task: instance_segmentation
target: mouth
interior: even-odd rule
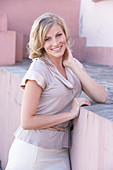
[[[57,51],[61,51],[59,50],[63,47],[61,46],[60,46],[56,48],[52,48],[52,51],[59,52]]]

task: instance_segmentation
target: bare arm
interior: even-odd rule
[[[107,99],[107,95],[106,91],[104,87],[89,76],[86,71],[82,64],[80,63],[78,64],[81,64],[81,67],[75,62],[72,55],[70,50],[68,49],[67,48],[68,52],[67,52],[68,54],[63,63],[64,65],[65,66],[70,68],[75,74],[79,79],[82,85],[82,88],[85,93],[93,100],[96,102],[98,102],[105,103]],[[82,66],[82,70],[81,68]]]
[[[32,80],[28,80],[25,89],[22,103],[21,114],[21,124],[24,129],[43,129],[48,128],[55,125],[65,122],[74,118],[78,116],[79,112],[79,109],[81,105],[85,104],[90,105],[89,101],[87,99],[83,98],[77,100],[77,99],[74,100],[73,105],[73,106],[70,112],[65,112],[53,115],[36,115],[36,113],[38,106],[40,98],[41,92],[42,94],[42,89],[36,82]]]

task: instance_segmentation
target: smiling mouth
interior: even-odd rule
[[[52,50],[56,52],[60,50],[62,47],[63,46],[59,46],[59,47],[52,49]]]

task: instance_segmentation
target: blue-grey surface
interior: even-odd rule
[[[113,66],[102,65],[94,64],[83,63],[83,64],[89,75],[93,78],[98,82],[104,86],[106,90],[108,95],[108,99],[106,103],[105,104],[97,103],[96,103],[92,101],[91,102],[92,105],[87,107],[86,105],[85,108],[103,117],[113,121]],[[85,96],[85,94],[82,95]]]
[[[106,103],[107,104],[104,104],[96,103],[90,100],[92,105],[90,106],[85,106],[83,107],[103,117],[113,121],[113,66],[102,65],[87,63],[83,63],[84,66],[90,76],[103,85],[106,89],[108,95],[108,99]],[[1,66],[1,68],[5,69],[21,77],[23,77],[29,67],[31,60],[29,59],[24,59],[22,63],[16,63],[15,65],[11,66]],[[82,96],[88,97],[83,93]]]

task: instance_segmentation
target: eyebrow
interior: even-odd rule
[[[56,35],[63,32],[59,31],[56,33],[54,34]],[[45,38],[52,37],[50,35],[46,35]]]

